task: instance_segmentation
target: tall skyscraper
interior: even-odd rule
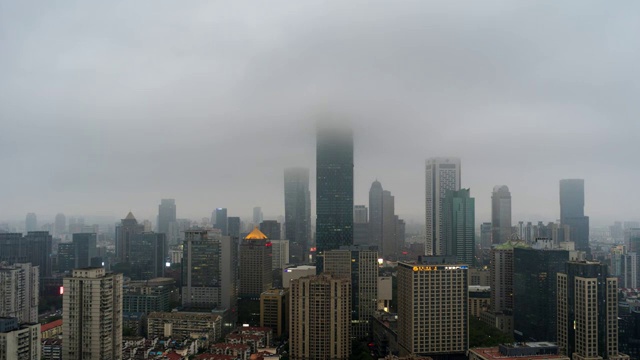
[[[349,247],[345,246],[337,250],[330,250],[325,252],[324,265],[324,273],[330,275],[335,278],[347,278],[351,280],[352,288],[351,302],[352,316],[352,336],[356,338],[362,338],[368,336],[370,327],[369,322],[370,318],[374,315],[377,304],[373,299],[377,299],[378,291],[377,287],[378,275],[378,254],[376,246],[353,246]]]
[[[355,205],[354,208],[354,223],[368,223],[368,210],[366,206],[364,205]]]
[[[463,189],[456,191],[447,191],[444,201],[443,212],[443,231],[446,247],[446,254],[456,257],[458,263],[473,265],[475,264],[475,199],[470,196],[470,189]]]
[[[54,227],[54,235],[57,237],[67,232],[66,218],[64,214],[60,213],[58,213],[55,218]]]
[[[322,270],[322,254],[328,250],[337,249],[341,246],[353,245],[353,172],[354,168],[353,155],[353,134],[351,129],[345,128],[323,126],[319,125],[317,131],[316,164],[316,213],[317,217],[316,224],[317,270],[320,274]]]
[[[159,206],[158,221],[157,220],[158,226],[158,233],[164,233],[168,235],[170,234],[170,224],[176,222],[176,205],[174,199],[161,199],[161,202]],[[172,239],[168,238],[170,244]]]
[[[492,197],[492,244],[502,244],[511,238],[512,230],[511,207],[511,195],[507,186],[505,185],[498,185],[493,188]]]
[[[443,225],[443,216],[442,211],[444,198],[448,190],[456,191],[460,189],[461,183],[461,163],[459,158],[431,158],[426,161],[425,197],[426,199],[426,238],[425,251],[427,255],[442,255],[446,254],[446,246],[442,229]]]
[[[42,278],[51,277],[52,271],[52,261],[51,257],[52,253],[52,236],[46,231],[33,231],[27,233],[22,240],[22,242],[26,247],[26,253],[27,257],[26,262],[30,263],[34,266],[38,266],[41,279]]]
[[[615,360],[630,359],[618,351],[618,285],[617,278],[609,276],[607,265],[598,262],[576,261],[565,262],[565,270],[557,275],[557,307],[558,343],[561,353],[576,359],[596,359]]]
[[[424,256],[415,264],[398,262],[398,342],[401,355],[438,356],[451,356],[464,355],[469,348],[468,321],[468,264],[457,264],[455,257],[436,257]]]
[[[21,324],[16,317],[0,317],[0,359],[38,360],[42,358],[41,349],[41,325],[37,323],[31,323]]]
[[[382,241],[381,256],[386,259],[395,260],[397,257],[398,247],[396,241],[396,228],[395,205],[395,200],[390,191],[383,190],[382,201],[383,208],[382,219]]]
[[[481,235],[480,245],[482,249],[490,249],[492,244],[491,237],[492,239],[492,224],[488,222],[485,222],[480,225],[480,237]]]
[[[227,209],[225,208],[216,208],[214,212],[215,216],[215,219],[214,228],[220,229],[222,234],[226,236],[228,233],[228,224]]]
[[[222,236],[212,231],[202,230],[186,230],[185,235],[182,263],[183,268],[182,275],[182,304],[187,307],[211,309],[215,308],[236,309],[237,289],[237,252],[238,246],[235,238],[227,236]]]
[[[383,246],[382,242],[383,234],[383,189],[380,182],[376,180],[372,184],[369,193],[369,213],[370,231],[371,239],[370,244],[377,246],[381,250]]]
[[[278,221],[274,220],[264,220],[259,226],[259,230],[271,240],[275,240],[282,239],[281,234],[281,225]]]
[[[26,216],[25,228],[27,232],[33,231],[37,231],[38,230],[37,223],[37,217],[35,213],[28,213]]]
[[[91,260],[97,256],[96,233],[76,233],[72,235],[72,239],[74,246],[74,252],[75,264],[74,268],[88,268],[91,264]]]
[[[256,227],[251,233],[246,236],[240,246],[240,285],[239,296],[243,298],[252,299],[258,299],[263,292],[270,289],[273,285],[272,250],[272,244],[268,237]]]
[[[328,275],[319,275],[300,278],[291,281],[290,296],[289,330],[290,334],[290,356],[292,360],[322,360],[326,359],[341,360],[347,360],[351,352],[351,337],[350,333],[351,313],[351,281],[347,278],[334,278]]]
[[[63,360],[73,360],[80,359],[87,360],[122,359],[122,311],[123,279],[122,274],[107,273],[104,268],[82,268],[72,270],[72,276],[64,278],[63,311]]]
[[[239,239],[241,230],[241,222],[239,217],[228,217],[228,234],[224,234],[222,235],[227,235],[237,239]]]
[[[133,235],[130,247],[130,262],[132,271],[131,274],[132,280],[147,280],[164,276],[165,263],[168,255],[168,248],[165,234],[150,232]]]
[[[354,208],[353,238],[353,245],[371,245],[370,232],[370,225],[368,221],[368,208],[364,205],[355,205]]]
[[[116,236],[115,240],[116,250],[116,258],[118,262],[130,262],[131,247],[132,241],[135,236],[144,232],[144,225],[139,224],[133,214],[130,211],[125,218],[121,220],[121,224],[116,227]]]
[[[39,287],[39,270],[37,266],[33,266],[29,263],[17,263],[17,264],[6,266],[0,266],[0,294],[2,294],[2,301],[0,301],[0,317],[14,317],[18,319],[19,323],[38,323]]]
[[[309,180],[309,169],[305,168],[289,168],[284,170],[285,217],[286,238],[290,241],[290,254],[291,262],[295,264],[304,263],[308,261],[308,253],[311,234],[311,218]]]
[[[75,247],[73,242],[68,243],[60,243],[58,246],[58,263],[57,261],[58,268],[58,272],[62,273],[66,272],[70,272],[75,266]]]
[[[569,250],[555,250],[549,249],[541,250],[526,248],[515,248],[513,255],[513,305],[516,310],[513,314],[514,318],[514,335],[517,341],[556,341],[557,337],[556,307],[557,297],[557,274],[564,271],[565,262],[569,261]]]
[[[253,210],[253,224],[256,225],[260,224],[263,220],[263,213],[261,207],[254,207]]]
[[[584,187],[584,179],[564,179],[560,181],[560,202],[561,224],[570,226],[571,239],[575,244],[576,250],[589,252],[589,217],[584,215],[584,206],[585,202]]]

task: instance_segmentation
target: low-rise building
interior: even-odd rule
[[[53,338],[61,334],[62,332],[63,319],[59,319],[54,321],[44,324],[41,325],[41,338],[44,339]]]
[[[62,360],[62,340],[57,338],[42,338],[42,360]]]
[[[468,354],[469,360],[520,360],[524,358],[528,360],[570,360],[570,358],[559,353],[559,348],[555,343],[547,342],[531,342],[525,343],[502,344],[497,347],[479,348],[475,348],[469,349]]]
[[[479,319],[482,313],[489,311],[490,307],[490,286],[479,286],[473,285],[469,287],[469,315]]]
[[[197,338],[204,335],[211,339],[216,339],[220,337],[222,333],[222,318],[220,315],[201,312],[172,312],[168,313],[158,312],[151,312],[147,318],[147,333],[149,338],[162,337],[172,337],[177,339],[192,338]]]

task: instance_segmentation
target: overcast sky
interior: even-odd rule
[[[513,196],[513,220],[553,220],[559,217],[558,182],[560,178],[585,178],[586,212],[594,225],[639,218],[640,90],[640,1],[424,1],[157,1],[0,1],[0,219],[23,219],[26,212],[35,212],[43,219],[56,213],[125,216],[130,209],[140,219],[155,219],[160,198],[176,198],[179,217],[208,217],[214,207],[229,207],[229,215],[249,216],[253,206],[261,205],[266,216],[283,214],[283,169],[288,166],[315,167],[314,120],[329,113],[352,121],[355,134],[355,203],[367,204],[370,184],[376,178],[395,195],[396,212],[408,219],[424,219],[424,160],[433,156],[459,156],[462,160],[462,183],[476,199],[476,223],[490,220],[490,194],[494,185],[507,184]]]

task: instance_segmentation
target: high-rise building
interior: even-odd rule
[[[462,189],[457,191],[447,190],[443,203],[443,227],[442,231],[444,236],[446,247],[446,254],[457,258],[457,263],[475,265],[475,199],[470,196],[470,189]]]
[[[352,316],[351,322],[352,326],[352,337],[357,338],[362,338],[368,335],[370,318],[374,315],[377,303],[372,299],[377,299],[378,265],[378,254],[376,246],[353,246],[349,247],[345,246],[337,250],[332,250],[325,252],[324,265],[324,273],[330,275],[335,278],[347,278],[351,280],[352,288],[351,302]]]
[[[369,218],[371,239],[370,244],[377,246],[382,250],[383,226],[383,189],[379,181],[375,180],[372,184],[369,193]]]
[[[512,230],[511,207],[511,195],[507,185],[498,185],[493,188],[492,197],[492,244],[500,244],[505,242],[511,238]]]
[[[240,238],[241,224],[240,217],[228,217],[227,224],[228,222],[228,234],[224,234],[232,237],[238,239]]]
[[[240,279],[239,296],[243,298],[252,299],[257,299],[265,291],[271,288],[273,284],[272,261],[272,244],[268,237],[256,227],[251,233],[246,236],[240,246]]]
[[[168,235],[170,234],[170,225],[176,222],[176,205],[174,199],[161,199],[161,202],[159,206],[159,210],[157,223],[157,227],[158,233],[164,233]],[[166,239],[171,243],[173,243],[170,238]]]
[[[480,237],[481,235],[480,244],[481,249],[490,249],[492,244],[492,224],[488,222],[485,222],[480,225]]]
[[[290,242],[290,246],[291,262],[295,264],[306,263],[308,260],[308,253],[311,234],[311,218],[309,180],[309,169],[305,168],[289,168],[284,170],[285,217],[286,237]]]
[[[630,359],[618,351],[618,285],[616,277],[609,277],[607,265],[598,262],[578,261],[565,262],[565,270],[557,275],[557,309],[558,343],[561,353],[576,359],[596,359],[615,360]]]
[[[97,244],[96,242],[97,238],[95,233],[76,233],[72,235],[72,239],[74,246],[74,255],[75,263],[74,268],[85,268],[91,266],[91,260],[97,256]]]
[[[354,208],[354,224],[357,223],[368,223],[368,210],[366,206],[364,205],[355,205]]]
[[[381,257],[393,260],[397,259],[398,247],[396,235],[395,201],[390,191],[383,190],[382,201],[382,238]]]
[[[256,225],[260,224],[263,220],[263,213],[261,207],[254,207],[253,210],[253,224]]]
[[[25,226],[26,232],[35,231],[39,230],[38,229],[37,222],[37,217],[35,213],[28,213],[26,216]]]
[[[75,266],[75,247],[73,242],[68,243],[62,243],[58,244],[58,252],[57,257],[58,255],[57,268],[59,273],[70,272]]]
[[[265,235],[271,240],[282,239],[281,234],[281,225],[278,221],[274,220],[264,220],[259,226],[260,231]]]
[[[226,236],[228,233],[228,222],[227,209],[225,208],[216,208],[214,212],[214,228],[219,229],[220,229],[222,234]]]
[[[145,232],[146,233],[134,234],[131,239],[130,252],[131,276],[132,280],[147,280],[164,276],[165,263],[168,256],[168,248],[165,234],[161,233]]]
[[[171,311],[171,298],[178,295],[176,293],[175,280],[168,278],[157,278],[144,281],[130,281],[123,285],[123,313],[143,313],[148,314],[152,312],[166,312]]]
[[[278,337],[285,333],[288,325],[288,309],[287,305],[288,301],[288,289],[269,289],[261,294],[260,299],[260,326],[273,329],[274,335]]]
[[[17,264],[6,266],[0,266],[0,294],[2,294],[2,301],[0,301],[0,317],[14,317],[18,319],[19,323],[38,323],[39,287],[39,270],[37,266],[33,266],[29,263],[15,263]]]
[[[22,262],[28,262],[28,259],[26,247],[22,240],[22,233],[0,233],[0,261],[5,262],[11,263]]]
[[[71,276],[64,278],[63,311],[63,360],[72,360],[81,359],[85,360],[122,359],[122,310],[123,278],[122,274],[108,273],[102,267],[73,269]]]
[[[426,161],[426,177],[425,181],[426,197],[426,238],[425,251],[427,255],[442,255],[446,254],[446,246],[442,229],[443,225],[443,216],[442,211],[444,198],[448,190],[456,191],[460,189],[461,183],[461,163],[459,158],[431,158]]]
[[[218,308],[234,310],[236,306],[237,292],[237,240],[228,236],[222,236],[214,231],[200,230],[186,230],[185,235],[182,263],[182,302],[183,306],[195,308]]]
[[[404,220],[399,218],[400,217],[396,215],[395,217],[396,221],[396,227],[395,231],[396,235],[396,245],[398,257],[400,255],[401,251],[403,248],[405,243],[406,233],[406,224]]]
[[[316,224],[316,247],[317,271],[322,272],[322,255],[324,251],[337,249],[341,246],[353,245],[353,172],[354,168],[353,145],[353,134],[351,129],[334,127],[327,127],[319,125],[317,130],[316,165],[316,213],[317,217]]]
[[[290,262],[290,240],[271,240],[272,248],[272,268],[281,270],[285,268]]]
[[[564,270],[565,262],[569,261],[569,251],[549,249],[541,250],[519,247],[513,249],[513,306],[515,310],[513,314],[514,334],[517,341],[556,341],[557,337],[556,308],[557,274]]]
[[[38,323],[20,323],[16,317],[0,317],[0,359],[38,360],[41,359],[41,325]]]
[[[58,213],[55,218],[54,227],[54,234],[57,238],[58,237],[62,234],[66,233],[67,231],[66,218],[64,214],[60,213]]]
[[[571,239],[575,244],[576,250],[589,252],[589,217],[584,215],[584,206],[585,202],[584,187],[584,179],[564,179],[560,181],[560,215],[561,224],[570,226]]]
[[[31,263],[34,266],[38,266],[41,279],[42,278],[47,277],[51,277],[52,271],[52,236],[46,231],[32,231],[27,233],[22,240],[22,242],[26,247],[27,262]]]
[[[469,349],[468,320],[468,264],[457,264],[455,257],[430,256],[420,257],[417,264],[398,262],[398,343],[401,355],[415,354],[421,356],[452,356],[463,355]]]
[[[135,236],[144,232],[144,225],[139,223],[130,211],[125,218],[121,220],[121,224],[116,227],[116,235],[115,239],[116,251],[116,258],[118,262],[130,262],[131,246],[134,236]]]
[[[347,278],[334,278],[328,275],[318,275],[291,280],[290,297],[289,323],[290,343],[290,359],[295,360],[322,360],[326,359],[343,360],[348,359],[351,352],[351,337],[350,333],[351,313],[351,281]]]

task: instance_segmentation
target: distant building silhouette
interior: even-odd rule
[[[133,235],[130,247],[130,262],[132,271],[131,274],[132,280],[147,280],[164,276],[165,263],[168,255],[168,249],[166,235],[161,233],[147,232]]]
[[[589,243],[589,217],[584,215],[585,194],[584,193],[584,179],[564,179],[560,181],[560,202],[561,224],[570,226],[571,239],[575,244],[576,250],[590,252]]]
[[[511,205],[511,195],[507,186],[505,185],[498,185],[493,188],[492,197],[492,244],[502,244],[511,238],[512,230]]]
[[[260,224],[263,220],[263,213],[261,207],[254,207],[253,210],[253,224],[256,225]]]
[[[443,232],[445,240],[447,255],[455,256],[458,263],[471,265],[475,265],[475,199],[470,196],[470,189],[463,189],[456,191],[449,190],[446,193],[444,201],[442,214],[443,220]]]
[[[227,221],[228,227],[228,235],[234,238],[239,239],[241,230],[241,221],[239,217],[228,217]]]
[[[292,263],[297,264],[306,263],[308,260],[308,254],[311,235],[311,218],[309,180],[309,169],[305,168],[289,168],[284,170],[285,217],[286,238],[290,241],[290,258]]]
[[[35,213],[29,213],[26,215],[25,228],[26,232],[35,231],[39,230],[38,229],[37,222],[37,217]]]
[[[444,197],[447,190],[459,191],[461,184],[461,163],[459,158],[431,158],[426,160],[426,164],[425,168],[426,172],[425,186],[426,192],[426,238],[425,251],[427,255],[442,255],[446,254],[446,246],[442,229],[443,225],[443,219],[442,212]]]
[[[40,278],[51,277],[52,271],[52,261],[51,257],[52,251],[52,236],[46,231],[33,231],[26,234],[21,242],[26,246],[26,260],[34,266],[38,266],[39,270]]]
[[[226,236],[228,233],[228,224],[227,209],[225,208],[216,208],[214,212],[214,216],[215,222],[213,222],[214,228],[221,230],[221,233]]]
[[[157,225],[158,233],[162,233],[167,234],[167,240],[172,244],[175,240],[172,238],[171,225],[176,222],[176,205],[174,199],[162,199],[159,208]]]
[[[55,218],[54,227],[54,235],[57,237],[67,232],[66,218],[64,214],[60,213],[58,213]]]
[[[116,227],[116,237],[115,241],[116,249],[116,261],[121,262],[130,262],[131,246],[132,242],[135,235],[140,234],[144,232],[144,225],[138,223],[133,214],[130,211],[125,218],[121,220],[121,224]]]
[[[322,255],[324,251],[337,249],[341,246],[353,245],[353,173],[354,169],[353,146],[353,134],[351,129],[325,126],[319,125],[317,130],[316,163],[316,225],[317,271],[322,272]]]
[[[395,205],[395,200],[390,191],[384,190],[382,196],[382,206],[383,210],[382,215],[382,245],[380,253],[381,257],[394,260],[397,259],[397,253],[398,249],[396,241],[396,228]]]
[[[370,244],[376,246],[382,250],[383,244],[382,245],[383,229],[383,189],[380,182],[377,180],[373,182],[369,191],[369,218],[371,239]]]
[[[281,225],[278,221],[274,220],[264,220],[259,226],[260,231],[266,235],[269,239],[274,240],[282,239],[281,234]]]
[[[91,260],[97,256],[97,244],[96,242],[97,238],[95,233],[76,233],[72,235],[72,239],[74,246],[74,254],[75,264],[74,269],[79,268],[86,268],[91,266]]]

